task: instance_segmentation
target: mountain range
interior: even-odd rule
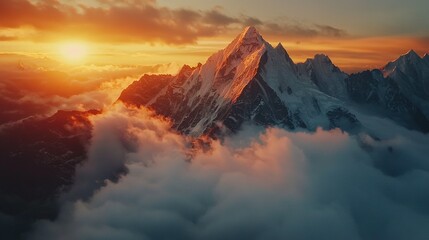
[[[326,129],[339,128],[345,131],[356,132],[365,129],[359,118],[360,112],[390,119],[407,128],[424,132],[429,132],[429,58],[427,54],[422,58],[412,50],[380,69],[348,75],[332,63],[328,56],[319,54],[303,63],[295,64],[281,43],[274,47],[264,40],[254,27],[248,27],[240,34],[224,49],[210,56],[205,64],[199,64],[195,67],[184,65],[177,75],[145,75],[125,89],[118,99],[129,105],[149,107],[158,113],[172,120],[174,128],[183,133],[192,135],[233,133],[238,131],[244,122],[249,122],[264,126],[276,125],[290,129],[305,129],[313,131],[319,126]]]
[[[401,56],[397,60],[387,63],[383,68],[352,74],[343,73],[326,55],[320,54],[302,63],[295,63],[281,44],[274,47],[265,40],[254,27],[246,27],[228,46],[209,57],[206,63],[191,67],[185,64],[177,75],[145,75],[122,91],[117,101],[129,106],[146,107],[171,120],[173,128],[181,133],[196,137],[203,135],[218,137],[238,132],[247,123],[263,126],[277,126],[296,131],[313,131],[320,127],[327,129],[339,128],[352,134],[371,131],[363,120],[364,116],[372,116],[389,119],[406,128],[425,133],[429,133],[429,55],[421,57],[413,51]],[[29,118],[0,129],[0,142],[2,146],[0,168],[0,212],[20,216],[30,215],[34,218],[53,217],[55,210],[43,201],[53,199],[59,192],[72,183],[76,166],[84,161],[91,136],[92,126],[87,117],[101,112],[95,110],[86,112],[72,111],[60,111],[47,119]]]

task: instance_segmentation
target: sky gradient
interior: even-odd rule
[[[124,1],[102,0],[76,0],[72,1],[52,0],[5,0],[0,2],[0,53],[44,56],[63,62],[61,46],[68,42],[83,42],[88,50],[88,55],[79,63],[92,64],[124,64],[147,65],[174,63],[195,65],[199,62],[204,62],[209,55],[224,47],[247,25],[255,25],[265,39],[274,45],[281,41],[296,62],[303,61],[317,53],[327,53],[335,63],[347,72],[380,67],[412,48],[421,55],[429,51],[429,31],[427,30],[429,2],[424,0],[413,0],[406,2],[395,0],[362,1],[338,0],[317,1],[313,0],[300,1],[296,0],[237,1],[215,0],[202,1],[196,0],[181,1],[173,0],[130,0]]]

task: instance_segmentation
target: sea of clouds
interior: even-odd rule
[[[59,217],[54,221],[43,220],[36,223],[28,239],[255,239],[426,239],[429,235],[429,136],[406,130],[384,119],[366,117],[371,134],[349,135],[339,130],[318,130],[312,133],[300,131],[292,132],[277,128],[265,128],[247,125],[239,134],[220,140],[196,140],[171,131],[169,122],[144,109],[127,109],[117,104],[113,109],[92,119],[94,126],[88,162],[78,167],[74,187],[60,199],[62,206]]]
[[[172,63],[149,66],[137,65],[72,65],[62,64],[46,57],[38,57],[15,54],[0,54],[0,110],[0,129],[2,124],[15,122],[32,116],[43,117],[50,116],[59,110],[72,110],[85,111],[93,109],[101,110],[109,107],[117,100],[120,93],[134,81],[138,80],[142,74],[175,74],[179,70],[177,64]]]

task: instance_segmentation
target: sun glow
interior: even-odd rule
[[[86,43],[80,42],[67,42],[60,45],[59,50],[63,58],[69,62],[73,62],[74,63],[83,61],[88,54],[88,46]]]

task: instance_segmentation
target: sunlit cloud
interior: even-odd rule
[[[270,21],[266,21],[253,17],[244,15],[238,16],[232,16],[224,13],[223,9],[215,8],[209,10],[201,11],[186,9],[177,9],[157,6],[155,1],[122,2],[119,4],[114,1],[99,1],[94,5],[81,3],[77,5],[53,1],[49,3],[42,1],[34,3],[27,0],[2,1],[0,18],[5,20],[0,22],[0,27],[7,28],[19,28],[24,26],[33,28],[37,33],[20,37],[24,39],[29,38],[33,40],[46,41],[58,40],[58,38],[71,37],[79,37],[94,41],[111,42],[136,42],[140,41],[149,42],[162,42],[172,44],[194,43],[200,38],[229,34],[233,30],[239,29],[247,25],[259,25],[271,34],[283,33],[289,35],[305,37],[320,36],[332,36],[337,37],[345,35],[345,31],[329,25],[315,24],[310,26],[299,23],[278,23]]]
[[[375,235],[383,239],[423,239],[428,233],[427,213],[429,196],[423,191],[427,186],[429,166],[424,156],[428,136],[403,129],[382,119],[372,119],[378,133],[389,137],[376,141],[367,135],[351,136],[339,130],[326,131],[319,129],[314,133],[290,132],[277,128],[263,129],[252,127],[222,141],[212,140],[210,145],[200,149],[191,139],[170,131],[170,123],[145,109],[127,109],[118,105],[101,115],[94,117],[94,134],[89,151],[89,160],[77,169],[76,180],[71,191],[61,198],[62,208],[60,215],[55,221],[42,220],[36,223],[30,239],[104,239],[108,237],[127,239],[235,239],[244,237],[250,239],[297,239],[332,238],[353,239],[370,238]],[[400,174],[396,176],[389,176],[386,171],[396,167]],[[394,161],[408,159],[403,167],[395,166]],[[361,145],[367,145],[372,151],[365,151]],[[387,158],[393,160],[380,164],[380,160]],[[392,148],[395,153],[389,152],[388,147]]]
[[[172,63],[196,65],[218,50],[226,46],[243,27],[249,25],[255,25],[266,39],[273,44],[281,41],[297,63],[318,53],[328,54],[340,68],[348,72],[353,72],[369,68],[377,68],[383,66],[386,62],[411,49],[423,55],[429,48],[429,43],[424,35],[414,36],[386,35],[374,36],[356,35],[353,29],[347,29],[321,21],[313,22],[284,17],[279,18],[274,15],[271,19],[257,15],[250,15],[245,13],[233,14],[228,9],[217,6],[208,7],[201,10],[192,8],[178,7],[176,3],[166,6],[156,1],[110,1],[106,0],[86,1],[49,1],[8,0],[0,2],[0,51],[34,54],[43,54],[61,61],[71,63],[70,58],[65,57],[63,51],[52,47],[52,43],[57,44],[74,41],[86,42],[90,47],[84,63],[91,64],[137,64],[151,65]]]
[[[77,64],[77,61],[72,64],[58,62],[50,58],[16,54],[0,54],[0,105],[2,109],[0,113],[0,125],[22,119],[33,115],[46,116],[54,114],[57,110],[73,110],[86,111],[92,109],[102,110],[115,102],[123,89],[144,74],[157,73],[176,74],[180,66],[173,63],[152,65],[113,65]]]

